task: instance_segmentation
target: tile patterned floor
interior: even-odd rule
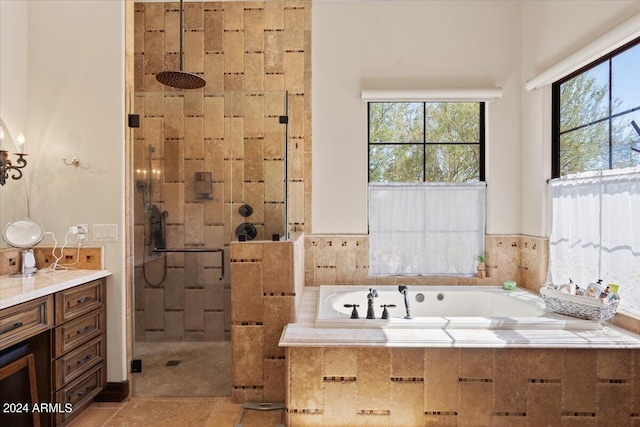
[[[244,410],[241,404],[232,404],[229,397],[213,397],[209,398],[187,397],[168,398],[134,397],[127,402],[119,403],[94,403],[69,424],[69,427],[134,427],[138,426],[171,427],[234,427],[240,424],[244,427],[272,427],[284,422],[284,410],[264,411]]]
[[[129,401],[120,403],[94,403],[69,424],[69,427],[134,427],[138,426],[171,427],[235,427],[239,425],[243,427],[273,427],[284,423],[284,410],[263,411],[245,410],[242,405],[231,403],[231,351],[230,342],[191,343],[187,342],[173,343],[159,343],[148,342],[135,344],[135,357],[143,361],[143,371],[133,375],[133,396]]]
[[[160,397],[222,397],[231,395],[231,341],[224,342],[137,342],[134,347],[134,358],[142,360],[143,369],[141,373],[133,374],[133,396]]]

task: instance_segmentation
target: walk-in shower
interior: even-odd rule
[[[140,118],[140,127],[134,129],[134,251],[134,359],[142,360],[142,372],[133,376],[134,395],[166,396],[190,394],[203,396],[231,395],[231,297],[228,247],[231,241],[286,239],[288,234],[288,94],[284,91],[219,92],[172,91],[136,92],[133,99],[134,111]],[[166,384],[166,378],[172,378],[171,384]]]

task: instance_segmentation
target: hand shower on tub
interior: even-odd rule
[[[411,317],[410,312],[408,297],[408,287],[404,285],[400,285],[398,286],[398,290],[404,297],[404,302],[406,310],[406,314],[404,318],[407,319],[412,319],[412,315]]]

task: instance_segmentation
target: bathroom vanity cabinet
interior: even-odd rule
[[[66,424],[90,404],[106,383],[106,276],[111,273],[105,271],[77,271],[53,273],[48,277],[29,279],[1,279],[0,285],[0,354],[24,343],[29,344],[37,362],[36,378],[41,416],[41,425],[61,426]],[[24,284],[24,280],[33,280],[36,282]],[[33,402],[29,402],[30,408],[33,409]]]

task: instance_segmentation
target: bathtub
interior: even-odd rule
[[[319,328],[355,328],[422,329],[427,328],[450,329],[553,329],[586,330],[603,328],[598,322],[579,319],[546,312],[541,298],[537,295],[522,289],[507,291],[497,286],[408,286],[408,297],[411,319],[405,319],[406,314],[404,297],[398,290],[398,286],[371,286],[377,290],[378,297],[373,299],[375,319],[366,319],[368,304],[367,296],[370,286],[340,285],[327,285],[319,287],[315,326]],[[359,319],[351,319],[352,309],[344,304],[357,304]],[[396,305],[388,308],[389,319],[382,320],[383,304]]]

